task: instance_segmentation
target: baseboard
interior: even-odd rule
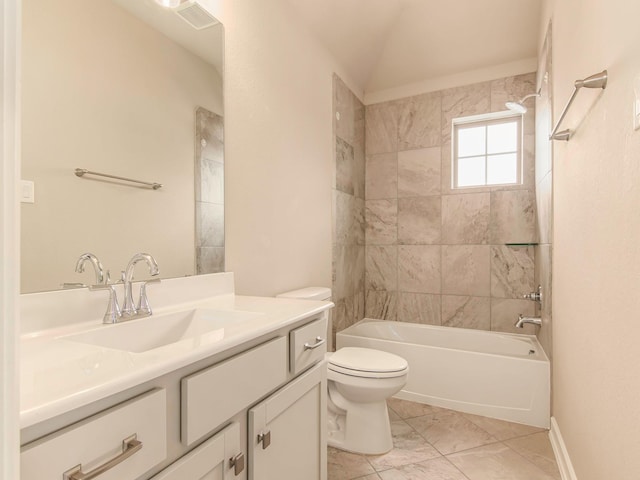
[[[556,422],[555,417],[551,417],[551,428],[549,434],[550,441],[554,452],[562,480],[577,480],[577,477],[573,467],[567,450],[557,422]]]

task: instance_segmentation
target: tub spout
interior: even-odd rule
[[[540,326],[542,325],[542,321],[540,317],[526,317],[521,314],[520,313],[518,320],[515,324],[516,329],[517,328],[523,328],[524,324],[531,324],[535,325]]]

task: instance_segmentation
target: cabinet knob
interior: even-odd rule
[[[269,431],[268,431],[260,433],[257,437],[258,443],[262,443],[262,448],[263,450],[269,447],[271,442],[271,432]]]
[[[237,476],[244,470],[245,466],[245,458],[244,453],[240,453],[230,459],[230,468],[234,468],[234,475]]]

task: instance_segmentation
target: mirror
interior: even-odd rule
[[[194,1],[182,0],[177,8],[164,8],[153,0],[23,0],[22,77],[22,187],[27,198],[33,181],[33,202],[23,200],[21,207],[21,293],[60,289],[64,283],[96,284],[94,270],[88,262],[83,273],[75,273],[77,259],[85,252],[94,253],[111,275],[111,282],[118,281],[130,258],[137,252],[151,253],[159,263],[161,279],[224,271],[224,188],[222,66],[224,28]],[[89,173],[80,177],[73,174],[77,169],[163,185],[158,190],[143,184]],[[138,265],[135,274],[136,281],[149,277],[145,267]]]

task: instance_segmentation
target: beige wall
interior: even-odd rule
[[[574,81],[607,68],[611,79],[605,91],[581,90],[564,126],[578,129],[570,142],[554,142],[553,326],[554,370],[553,396],[554,412],[578,478],[582,480],[636,479],[640,470],[640,379],[637,368],[640,363],[640,324],[638,320],[640,309],[640,216],[637,209],[640,204],[640,132],[632,129],[633,80],[640,72],[640,2],[626,0],[562,0],[549,5],[553,24],[553,104],[556,119],[571,93]]]
[[[95,252],[115,278],[134,252],[146,251],[155,255],[163,277],[183,276],[194,272],[194,185],[193,181],[195,110],[199,105],[222,114],[221,81],[213,68],[107,0],[24,0],[23,5],[23,135],[22,178],[35,181],[36,204],[22,204],[22,292],[58,288],[61,282],[92,282],[92,274],[74,274],[75,261],[82,252]],[[80,179],[72,174],[77,167],[166,184],[161,190],[155,191]]]
[[[309,285],[331,286],[331,274],[333,155],[332,130],[332,72],[341,70],[301,24],[285,1],[226,0],[222,6],[212,1],[212,11],[221,17],[225,25],[225,101],[227,106],[225,120],[226,186],[226,269],[235,273],[237,292],[242,294],[269,295]]]

